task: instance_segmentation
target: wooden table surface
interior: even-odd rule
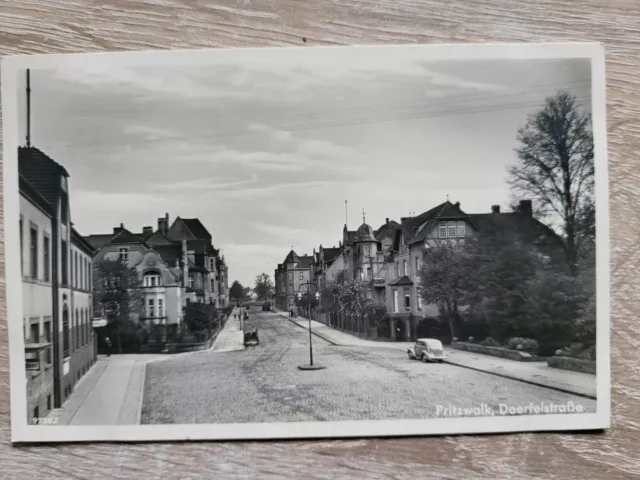
[[[639,361],[640,265],[640,122],[640,1],[629,0],[171,0],[0,0],[0,54],[92,52],[115,50],[226,47],[343,45],[348,44],[493,42],[598,41],[606,46],[612,254],[612,393],[613,429],[603,434],[535,434],[368,440],[219,443],[78,444],[58,446],[12,447],[9,442],[9,364],[4,289],[0,303],[0,478],[258,478],[262,479],[351,478],[419,479],[438,478],[509,479],[532,478],[620,479],[640,476],[640,365]],[[4,251],[2,247],[0,261],[4,266]]]

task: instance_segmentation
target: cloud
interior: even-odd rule
[[[184,192],[187,192],[191,190],[208,190],[234,188],[240,186],[253,184],[259,181],[259,177],[256,173],[252,173],[251,178],[241,180],[236,177],[215,177],[192,180],[180,182],[153,184],[151,185],[151,189],[156,190]],[[220,180],[228,180],[224,182]]]

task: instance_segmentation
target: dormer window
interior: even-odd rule
[[[122,247],[118,249],[119,259],[120,261],[124,262],[128,261],[129,257],[128,258],[129,248],[125,247]]]
[[[439,221],[438,224],[438,234],[439,238],[452,238],[465,237],[466,231],[466,226],[464,221]]]

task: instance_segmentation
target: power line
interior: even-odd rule
[[[544,107],[546,103],[534,102],[527,103],[511,103],[499,105],[485,105],[470,109],[464,109],[460,110],[432,112],[431,114],[423,114],[403,115],[354,121],[321,123],[293,126],[287,126],[283,125],[275,127],[267,127],[272,130],[287,132],[331,128],[381,123],[392,121],[397,121],[434,118],[456,115],[466,115],[499,111],[505,111],[522,108]],[[217,134],[189,135],[181,136],[166,136],[155,139],[150,139],[138,140],[138,143],[157,143],[171,141],[186,141],[198,139],[203,139],[226,138],[239,136],[258,135],[271,133],[269,130],[263,131],[239,130],[241,131],[235,131],[221,132]],[[591,99],[590,95],[574,96],[578,106],[583,106],[579,101],[587,101]],[[104,142],[88,142],[83,144],[86,145],[91,145]],[[82,143],[74,142],[73,146],[83,145]]]

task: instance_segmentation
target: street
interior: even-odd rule
[[[367,420],[425,418],[433,418],[446,407],[479,407],[484,404],[498,411],[500,403],[517,407],[531,402],[563,405],[570,401],[589,412],[595,411],[596,401],[449,364],[430,364],[409,360],[403,352],[389,347],[349,346],[334,346],[314,335],[313,340],[314,363],[322,364],[327,369],[315,371],[300,371],[297,366],[309,363],[308,331],[275,313],[252,310],[246,326],[259,328],[260,345],[240,351],[219,352],[209,351],[173,357],[161,362],[147,364],[141,419],[141,424],[169,424]]]

